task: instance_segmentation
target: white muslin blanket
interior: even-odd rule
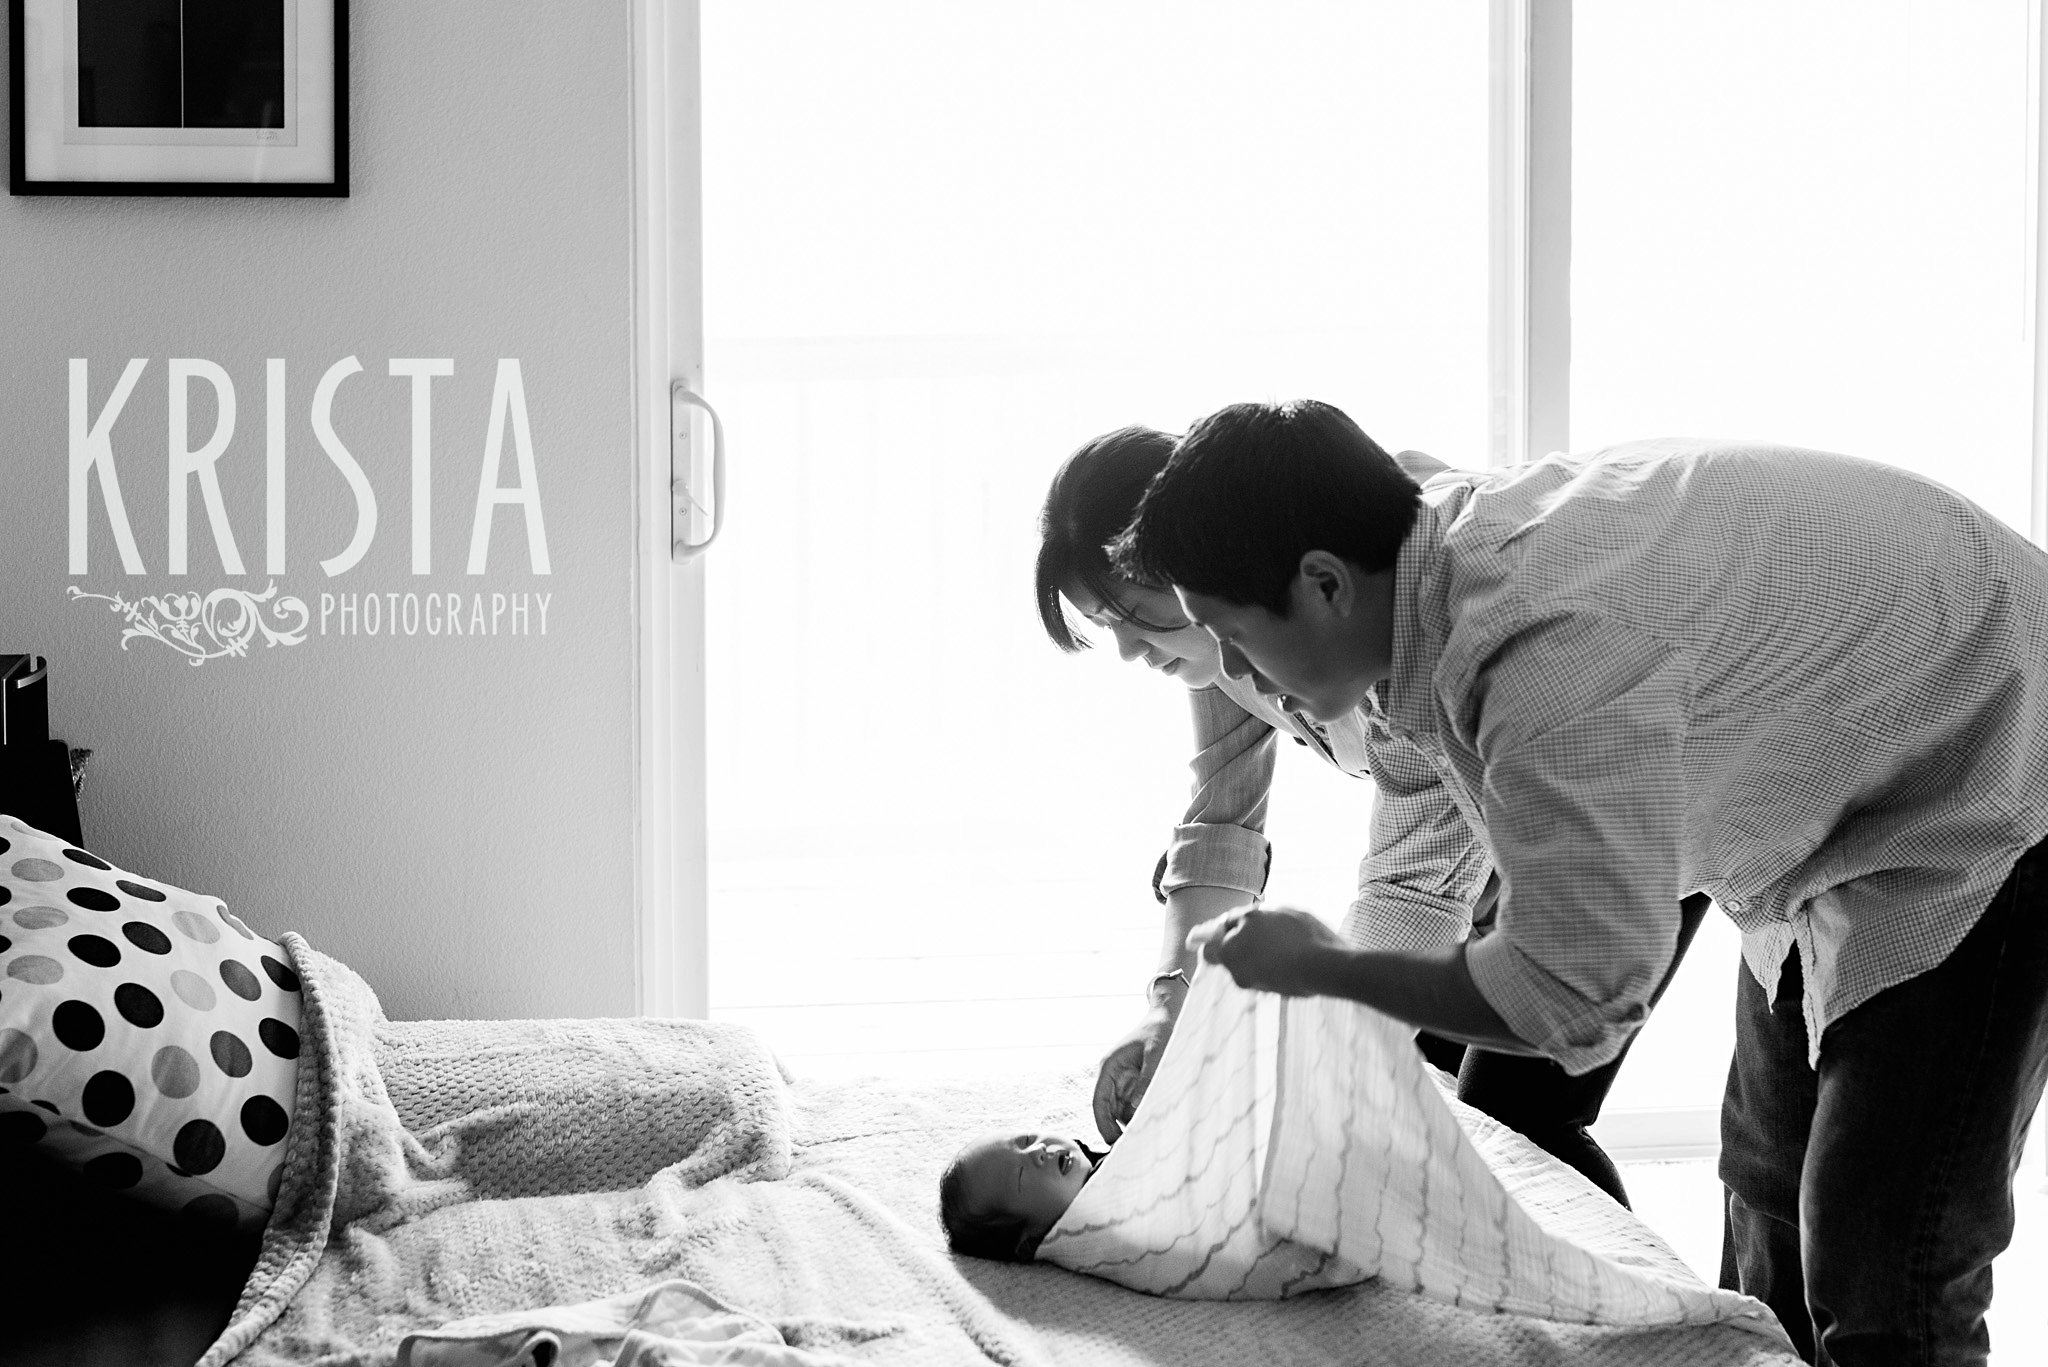
[[[1782,1340],[1775,1316],[1758,1300],[1706,1286],[1639,1220],[1597,1248],[1574,1243],[1545,1227],[1546,1214],[1591,1186],[1562,1168],[1510,1190],[1479,1147],[1515,1138],[1492,1120],[1443,1096],[1413,1043],[1414,1030],[1356,1003],[1330,998],[1283,998],[1239,989],[1218,966],[1202,966],[1147,1096],[1117,1145],[1040,1246],[1038,1258],[1153,1294],[1200,1299],[1270,1299],[1372,1277],[1457,1306],[1588,1324],[1647,1326],[1732,1322]],[[1546,1191],[1565,1180],[1578,1191]]]

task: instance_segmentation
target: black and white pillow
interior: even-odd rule
[[[221,1224],[260,1224],[274,1202],[290,1128],[300,1053],[301,985],[281,947],[254,934],[219,901],[132,874],[9,817],[0,816],[0,1153],[35,1145],[96,1183]]]

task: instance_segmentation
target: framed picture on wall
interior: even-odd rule
[[[347,196],[347,0],[9,0],[11,135],[10,190],[15,195],[164,195]]]

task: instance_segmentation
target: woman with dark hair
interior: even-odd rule
[[[1187,687],[1195,734],[1192,799],[1154,873],[1153,891],[1166,910],[1156,972],[1147,985],[1145,1015],[1103,1059],[1092,1102],[1103,1137],[1114,1141],[1146,1091],[1179,1014],[1197,958],[1185,941],[1193,926],[1256,904],[1264,887],[1271,851],[1263,833],[1278,737],[1292,738],[1350,776],[1374,778],[1381,796],[1424,789],[1438,780],[1428,758],[1392,734],[1378,716],[1362,709],[1331,723],[1317,723],[1223,673],[1214,638],[1189,621],[1172,591],[1118,576],[1106,548],[1126,526],[1146,489],[1175,448],[1174,436],[1130,426],[1090,441],[1070,456],[1054,477],[1043,509],[1036,581],[1039,616],[1048,636],[1064,651],[1086,648],[1067,611],[1110,634],[1124,660],[1141,661]],[[1476,845],[1458,862],[1406,857],[1409,850],[1442,847],[1423,830],[1403,831],[1414,804],[1375,800],[1371,849],[1342,931],[1355,945],[1426,950],[1490,928],[1497,880]],[[1424,1034],[1417,1041],[1430,1062],[1459,1076],[1459,1095],[1574,1167],[1626,1206],[1620,1175],[1589,1132],[1622,1059],[1575,1078],[1549,1059],[1489,1053]],[[1448,469],[1416,451],[1392,457],[1411,490]],[[1707,904],[1703,897],[1688,899],[1673,968],[1682,956]]]

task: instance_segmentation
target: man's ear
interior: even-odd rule
[[[1310,550],[1301,557],[1295,583],[1296,605],[1313,604],[1338,616],[1349,616],[1359,591],[1354,568],[1340,556],[1321,550]]]

